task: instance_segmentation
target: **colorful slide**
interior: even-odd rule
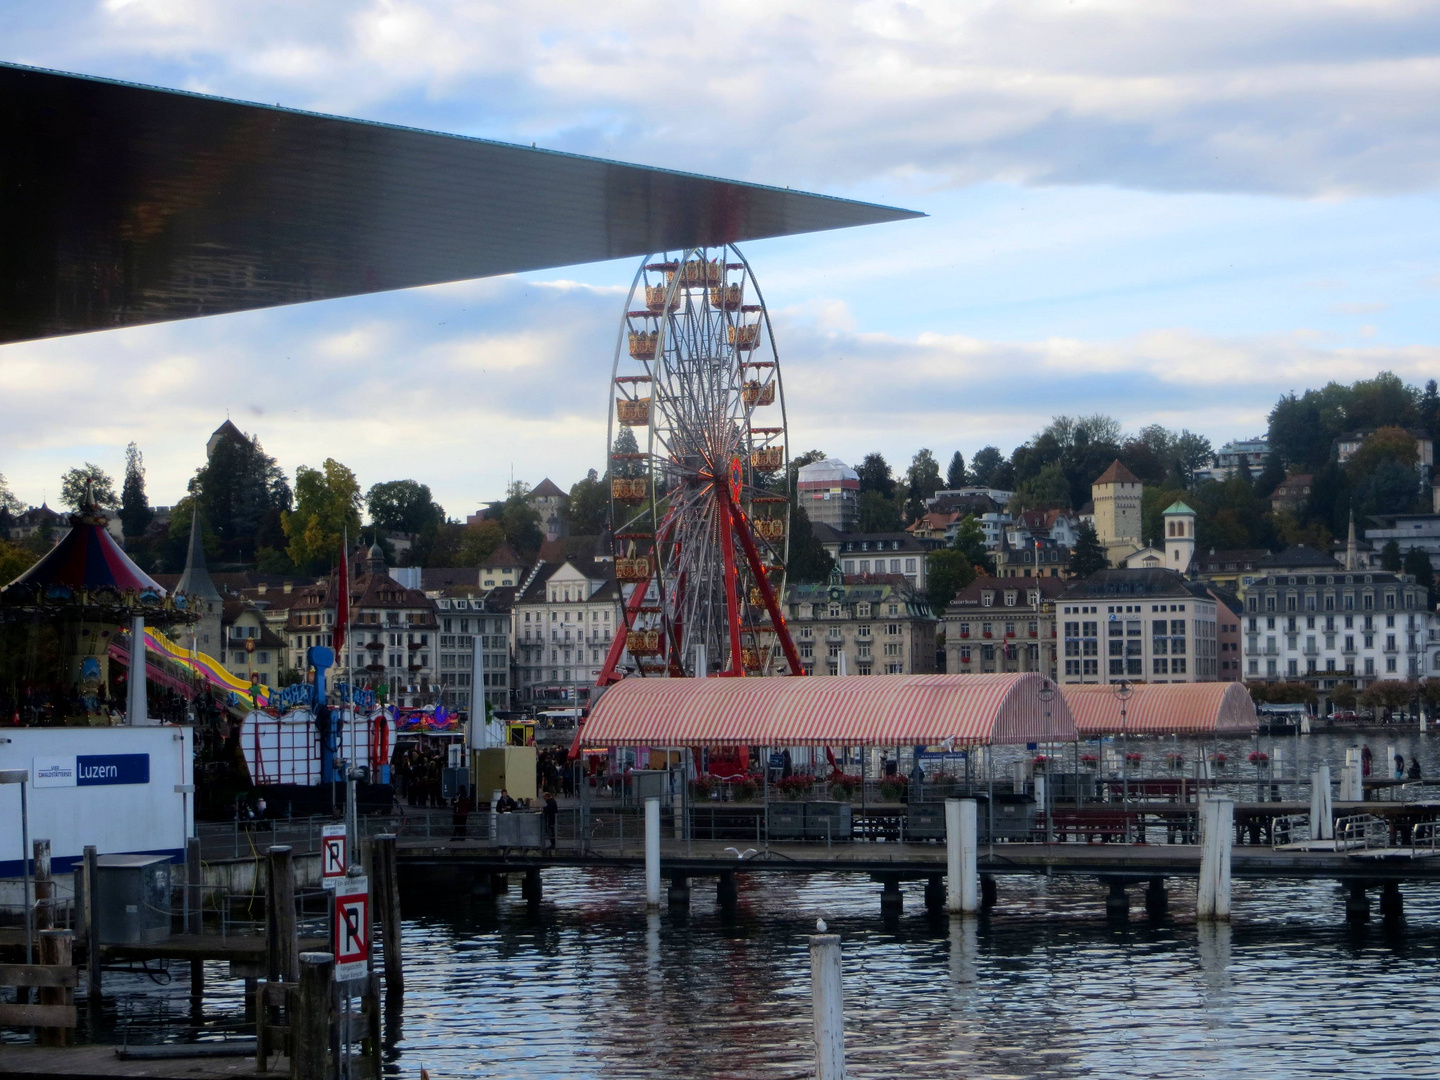
[[[148,651],[156,653],[168,660],[187,668],[214,687],[233,692],[244,701],[250,700],[251,684],[230,673],[223,664],[206,654],[198,653],[192,657],[190,651],[167,638],[164,634],[153,628],[146,628],[146,646]],[[269,702],[270,689],[262,685],[259,689],[257,704],[264,705]]]

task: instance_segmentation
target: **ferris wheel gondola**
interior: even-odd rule
[[[780,362],[764,302],[749,264],[734,246],[653,256],[642,263],[630,290],[617,341],[612,378],[614,390],[607,434],[616,574],[625,597],[623,627],[613,642],[599,680],[602,686],[630,674],[672,676],[804,674],[781,612],[788,541],[791,478]]]

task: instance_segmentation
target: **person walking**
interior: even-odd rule
[[[1397,753],[1394,758],[1394,772],[1393,777],[1396,781],[1405,779],[1405,757],[1401,754]]]
[[[547,849],[553,851],[557,849],[558,833],[558,804],[553,793],[547,789],[544,798],[543,812],[547,844]]]
[[[473,807],[467,788],[462,785],[453,805],[453,827],[451,841],[467,839],[468,819]]]

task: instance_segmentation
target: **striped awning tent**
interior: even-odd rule
[[[642,746],[961,745],[1070,741],[1076,736],[1066,699],[1038,674],[1028,674],[823,676],[784,678],[628,678],[606,690],[583,727],[583,741],[589,746]]]
[[[1133,684],[1131,695],[1125,703],[1124,732],[1130,734],[1184,735],[1237,735],[1253,733],[1258,730],[1258,718],[1254,704],[1243,684],[1232,682]],[[1061,688],[1081,738],[1122,733],[1121,704],[1111,685],[1066,685]]]

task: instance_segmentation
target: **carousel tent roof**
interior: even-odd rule
[[[0,154],[6,191],[0,210],[0,343],[259,308],[915,217],[912,211],[599,159],[0,63]]]
[[[1126,703],[1125,732],[1131,734],[1156,734],[1167,735],[1248,734],[1258,730],[1258,718],[1251,696],[1241,683],[1202,683],[1140,684],[1134,686],[1132,695]],[[1061,688],[1073,715],[1076,727],[1082,737],[1121,733],[1120,702],[1110,686],[1068,685]]]
[[[0,591],[8,600],[13,595],[32,594],[57,588],[75,590],[113,590],[117,592],[138,592],[152,590],[161,597],[167,592],[135,564],[124,552],[106,529],[107,519],[92,508],[90,512],[76,513],[70,517],[71,529],[45,556]]]
[[[630,677],[609,688],[595,705],[581,737],[586,745],[911,745],[1013,743],[1073,740],[1075,727],[1063,696],[1055,694],[1049,703],[1049,719],[1039,691],[1047,682],[1034,673],[974,675],[908,675],[682,679]]]

